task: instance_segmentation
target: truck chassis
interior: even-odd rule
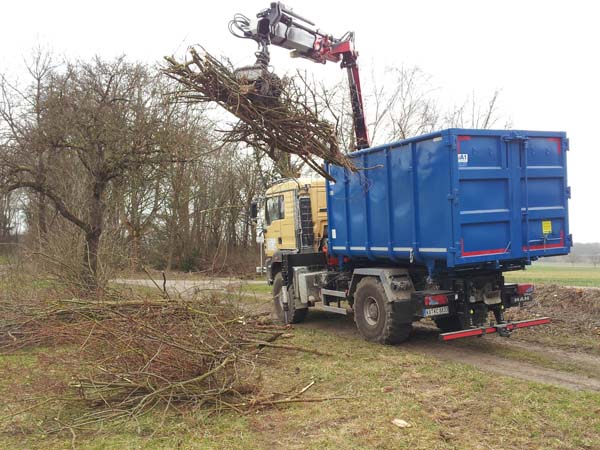
[[[504,311],[509,308],[522,305],[532,299],[534,288],[531,284],[506,284],[501,271],[467,270],[437,274],[432,280],[426,268],[417,266],[362,266],[353,264],[333,265],[324,252],[282,254],[282,263],[271,276],[273,280],[273,295],[275,311],[279,319],[285,323],[296,323],[304,320],[310,307],[340,314],[354,313],[354,319],[359,331],[367,340],[387,344],[397,344],[408,339],[413,323],[425,318],[431,318],[441,330],[440,339],[444,341],[473,336],[481,336],[493,333],[506,338],[516,329],[550,323],[549,317],[508,323],[504,317]],[[494,318],[490,322],[490,312]]]

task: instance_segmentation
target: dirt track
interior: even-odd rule
[[[509,339],[492,336],[480,338],[471,338],[460,341],[443,343],[438,340],[439,330],[425,324],[415,324],[410,340],[398,346],[398,350],[404,350],[445,360],[472,365],[482,370],[522,379],[578,390],[600,391],[600,357],[585,353],[569,352],[561,349],[531,344],[518,337],[517,333],[527,333],[527,330],[519,330]],[[316,311],[310,313],[305,323],[296,326],[301,327],[312,327],[331,330],[335,334],[348,338],[352,337],[361,339],[352,318],[338,316],[333,314]],[[510,355],[511,351],[517,353],[523,350],[533,353],[543,354],[546,365],[554,364],[556,368],[520,360]],[[574,372],[560,367],[577,365],[582,371]],[[507,351],[509,355],[505,356],[497,354]]]
[[[565,337],[560,335],[555,339],[562,345],[556,346],[532,341],[530,333],[536,333],[530,329],[518,330],[508,339],[494,335],[445,343],[438,341],[438,331],[428,320],[415,325],[410,341],[397,347],[399,351],[408,351],[444,360],[472,365],[482,370],[521,379],[578,390],[600,391],[600,354],[583,350],[574,344],[565,346]],[[316,328],[329,330],[332,334],[354,339],[361,339],[352,318],[319,311],[311,311],[306,321],[296,327],[301,328]],[[217,279],[213,280],[171,280],[167,282],[167,290],[171,292],[187,293],[209,289],[217,291],[229,290],[230,292],[246,282],[234,279]],[[119,283],[154,286],[150,280],[118,280]],[[270,309],[270,300],[263,295],[257,294],[246,294],[266,299],[258,308],[266,310]],[[560,325],[548,325],[559,329]],[[258,285],[264,282],[249,282]],[[556,292],[565,292],[562,288]]]

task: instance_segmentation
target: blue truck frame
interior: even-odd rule
[[[572,243],[568,220],[568,200],[570,196],[566,171],[566,156],[568,141],[564,132],[450,129],[360,151],[348,155],[359,171],[353,172],[338,166],[326,165],[328,172],[337,182],[327,182],[329,248],[332,255],[353,259],[366,258],[372,261],[388,260],[395,263],[412,261],[426,265],[431,272],[472,267],[512,267],[541,257],[568,254]]]

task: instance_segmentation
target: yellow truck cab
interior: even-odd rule
[[[301,253],[318,251],[322,247],[327,236],[327,218],[325,184],[324,179],[304,178],[298,179],[284,179],[267,189],[265,196],[264,211],[264,248],[265,252],[268,282],[272,284],[275,276],[281,269],[282,255],[292,253]]]

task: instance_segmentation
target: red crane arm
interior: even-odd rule
[[[352,40],[346,40],[332,47],[331,54],[336,55],[341,55],[342,58],[341,67],[347,69],[351,103],[353,114],[353,121],[356,140],[356,149],[368,148],[370,146],[365,116],[359,72],[357,61],[357,52],[353,49]]]

